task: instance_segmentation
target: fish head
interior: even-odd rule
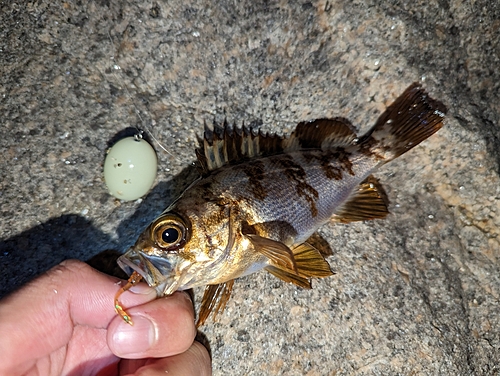
[[[218,273],[234,243],[234,237],[230,230],[229,219],[229,208],[211,202],[200,205],[194,205],[191,209],[180,212],[168,209],[154,221],[149,226],[140,236],[134,246],[118,259],[119,266],[130,275],[134,271],[140,274],[149,285],[156,289],[158,297],[171,294],[177,290],[183,290],[210,283]]]

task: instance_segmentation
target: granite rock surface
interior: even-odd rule
[[[432,96],[444,102],[449,109],[445,127],[427,141],[376,173],[387,190],[392,214],[385,220],[345,225],[326,225],[320,230],[335,252],[328,260],[337,275],[315,282],[312,291],[290,286],[263,272],[239,279],[224,314],[202,328],[212,348],[214,375],[491,375],[500,374],[500,177],[500,6],[498,2],[368,0],[350,1],[151,1],[107,0],[62,2],[38,1],[0,1],[0,177],[0,265],[0,296],[9,292],[68,257],[85,260],[106,249],[124,250],[134,242],[140,231],[196,177],[194,148],[205,122],[226,120],[282,133],[290,132],[297,122],[340,115],[351,120],[362,134],[378,116],[412,81],[422,82]],[[118,133],[134,126],[148,130],[166,150],[157,147],[160,167],[156,185],[145,199],[122,204],[107,193],[101,170],[109,141]]]

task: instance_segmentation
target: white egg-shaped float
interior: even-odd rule
[[[119,141],[110,148],[106,157],[104,164],[104,176],[105,182],[111,195],[122,200],[127,201],[135,200],[145,195],[151,188],[154,182],[157,172],[157,156],[152,146],[146,141],[138,137],[128,137]]]

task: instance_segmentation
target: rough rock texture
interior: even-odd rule
[[[500,7],[496,1],[421,1],[379,0],[299,2],[255,1],[244,2],[112,0],[62,2],[39,0],[0,2],[0,137],[1,291],[2,296],[65,258],[86,259],[107,248],[127,249],[139,233],[196,175],[192,168],[196,138],[202,131],[203,122],[223,119],[288,133],[300,121],[333,116],[346,116],[364,132],[381,111],[413,81],[422,81],[433,97],[441,99],[450,108],[445,128],[432,138],[376,173],[388,190],[392,213],[387,219],[368,223],[324,226],[321,231],[336,251],[329,261],[337,275],[314,283],[314,290],[307,291],[285,284],[265,272],[243,278],[235,285],[234,296],[219,321],[202,328],[212,347],[214,374],[259,375],[487,375],[500,374],[500,183],[499,179],[500,147]],[[118,131],[136,126],[148,129],[161,142],[159,182],[144,200],[121,204],[108,195],[102,179],[102,166],[108,142]]]

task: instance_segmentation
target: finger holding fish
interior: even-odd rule
[[[127,291],[138,283],[143,278],[137,272],[133,272],[126,284],[116,293],[114,301],[115,310],[118,315],[128,324],[133,325],[133,322],[130,317],[121,305],[119,301],[121,294]]]
[[[130,325],[127,321],[117,318],[110,323],[107,332],[107,339],[108,345],[115,355],[124,358],[131,359],[153,357],[166,357],[184,352],[192,345],[196,335],[196,329],[194,320],[193,303],[185,292],[176,292],[170,296],[158,299],[145,305],[131,307],[127,310],[134,320],[134,326]]]

